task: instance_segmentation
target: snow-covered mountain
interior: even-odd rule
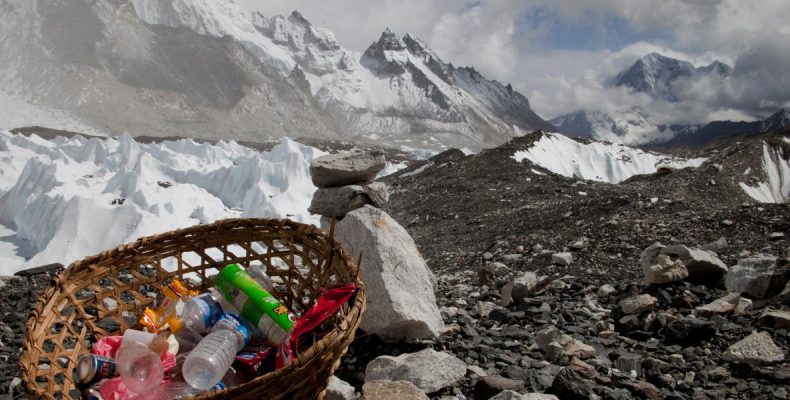
[[[387,30],[363,54],[342,48],[332,33],[311,23],[300,13],[272,17],[248,13],[231,0],[120,0],[111,2],[0,0],[0,88],[9,95],[39,107],[62,111],[89,127],[114,134],[123,133],[253,140],[286,135],[376,140],[385,144],[440,148],[447,146],[479,148],[494,145],[534,129],[551,127],[531,110],[528,100],[509,86],[485,78],[472,68],[457,68],[438,57],[426,44],[410,35],[400,37]]]
[[[636,61],[633,65],[626,70],[618,74],[614,81],[614,85],[628,87],[637,92],[648,93],[654,97],[670,101],[676,101],[679,86],[685,84],[689,81],[709,75],[718,76],[727,76],[731,74],[733,68],[717,60],[707,66],[695,67],[690,62],[669,57],[656,53],[651,53]]]
[[[582,110],[558,116],[549,121],[561,132],[570,136],[591,137],[596,139],[635,145],[665,142],[682,135],[692,135],[700,129],[700,125],[693,123],[681,123],[669,125],[656,121],[657,117],[643,107],[633,106],[626,109],[609,112],[590,110]],[[646,93],[659,102],[676,102],[685,87],[701,79],[722,79],[732,73],[732,67],[718,61],[702,67],[695,67],[690,62],[667,57],[654,52],[639,59],[631,66],[618,74],[611,82],[611,86],[622,86],[639,93]]]
[[[618,143],[633,145],[648,143],[658,141],[666,141],[680,134],[692,134],[697,128],[696,126],[682,125],[654,125],[649,120],[649,115],[642,108],[633,107],[627,110],[608,113],[597,111],[581,111],[557,117],[549,121],[562,133],[576,137],[584,137]]]

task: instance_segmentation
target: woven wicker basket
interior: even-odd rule
[[[153,301],[153,297],[163,283],[174,277],[197,283],[195,289],[206,291],[212,284],[212,275],[225,265],[235,263],[245,266],[261,262],[276,284],[285,289],[282,300],[298,316],[309,307],[324,288],[338,284],[355,282],[360,290],[336,315],[326,322],[329,332],[309,348],[301,349],[297,360],[286,367],[259,377],[245,384],[217,392],[204,392],[193,399],[323,399],[326,386],[353,338],[365,307],[364,289],[354,261],[331,237],[315,227],[286,220],[252,219],[232,219],[147,237],[74,263],[56,278],[40,297],[27,322],[27,334],[20,362],[24,382],[29,393],[36,398],[57,399],[79,399],[81,394],[75,384],[75,369],[78,356],[88,352],[97,338],[118,334],[127,328],[137,326],[138,313]]]

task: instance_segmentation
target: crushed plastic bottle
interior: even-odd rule
[[[237,315],[225,313],[214,326],[210,334],[204,338],[186,358],[183,365],[182,373],[186,382],[193,388],[203,390],[209,390],[219,382],[229,369],[237,354],[250,340],[251,327]]]
[[[164,374],[164,370],[159,354],[151,349],[163,350],[167,348],[166,340],[160,335],[142,331],[127,329],[124,333],[122,343],[117,353],[117,367],[120,375],[126,387],[138,394],[144,394],[154,391],[161,384]]]

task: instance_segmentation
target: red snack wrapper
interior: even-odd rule
[[[356,284],[350,283],[324,291],[312,307],[305,312],[300,319],[298,319],[291,333],[290,339],[277,347],[275,366],[278,369],[290,363],[298,355],[294,354],[298,349],[300,339],[305,333],[309,333],[319,326],[329,317],[337,312],[342,305],[346,303],[356,290]]]

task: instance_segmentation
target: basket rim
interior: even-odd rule
[[[361,277],[359,267],[353,259],[333,236],[314,225],[298,222],[285,218],[232,218],[214,221],[208,224],[200,224],[142,237],[118,246],[72,262],[53,278],[37,299],[28,315],[24,342],[18,363],[21,370],[22,379],[28,394],[40,396],[51,393],[44,391],[35,383],[35,377],[30,375],[31,371],[38,370],[37,366],[32,365],[30,357],[35,348],[34,339],[30,334],[39,320],[40,311],[48,304],[57,289],[72,275],[100,262],[120,254],[132,252],[142,247],[155,245],[175,236],[179,236],[220,230],[227,227],[242,228],[245,223],[251,228],[255,225],[270,225],[282,229],[287,227],[295,232],[299,230],[302,235],[320,235],[325,237],[331,253],[338,256],[354,269],[356,289],[352,304],[343,319],[338,322],[333,329],[300,354],[288,365],[257,377],[233,388],[242,388],[251,389],[268,381],[290,373],[299,368],[309,360],[322,353],[314,350],[328,348],[331,341],[350,332],[353,337],[360,324],[366,305],[365,287]],[[215,392],[207,391],[184,399],[211,399]]]

